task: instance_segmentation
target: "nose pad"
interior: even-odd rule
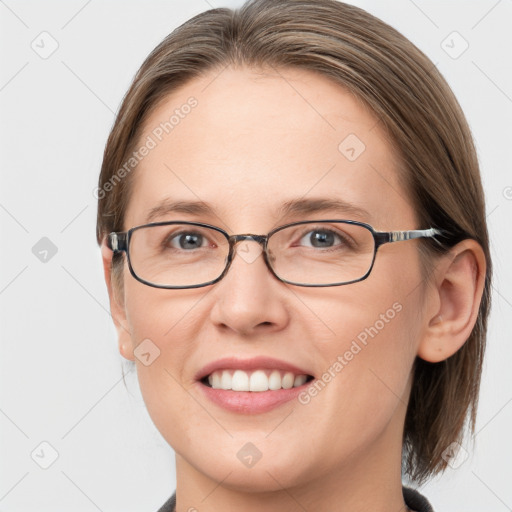
[[[250,236],[249,238],[239,241],[236,246],[236,252],[246,263],[251,264],[263,253],[263,249],[260,243]]]

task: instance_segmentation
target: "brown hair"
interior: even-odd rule
[[[403,165],[405,184],[415,206],[420,227],[437,227],[448,232],[441,245],[422,241],[422,254],[440,253],[465,238],[475,239],[483,248],[488,263],[485,287],[476,324],[468,340],[459,351],[445,361],[433,364],[417,358],[414,369],[414,379],[406,416],[403,443],[403,470],[420,484],[428,477],[445,469],[447,464],[441,453],[453,442],[461,442],[466,424],[474,431],[490,301],[491,264],[483,194],[477,158],[470,130],[458,102],[446,82],[432,62],[412,43],[390,26],[361,9],[333,0],[251,0],[238,10],[213,9],[197,15],[176,29],[155,48],[142,65],[124,99],[106,145],[99,183],[97,237],[99,244],[110,231],[123,231],[124,215],[130,192],[131,172],[122,180],[113,181],[137,144],[143,125],[149,114],[166,95],[195,77],[230,64],[254,67],[294,67],[318,72],[340,84],[372,109],[400,156]],[[115,255],[114,270],[123,268]]]

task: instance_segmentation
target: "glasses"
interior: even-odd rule
[[[109,234],[106,245],[116,253],[126,251],[130,272],[135,279],[149,286],[168,289],[198,288],[216,283],[225,276],[233,260],[236,243],[247,240],[257,242],[262,247],[264,260],[271,273],[279,280],[292,285],[311,287],[340,286],[364,280],[368,277],[373,267],[378,248],[384,244],[420,238],[433,238],[443,233],[437,229],[381,232],[364,223],[350,220],[311,220],[287,224],[276,228],[266,235],[243,234],[231,235],[218,227],[202,223],[182,221],[159,222],[135,227],[125,232],[114,232]]]

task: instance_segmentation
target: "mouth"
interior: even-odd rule
[[[210,388],[228,391],[249,392],[255,392],[278,391],[284,389],[298,388],[308,383],[314,379],[314,376],[307,374],[301,374],[289,371],[275,369],[261,368],[250,371],[228,368],[216,370],[199,380],[203,385]]]

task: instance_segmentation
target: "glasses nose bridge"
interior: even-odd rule
[[[233,249],[238,242],[246,240],[251,240],[257,242],[264,250],[269,236],[264,235],[246,234],[240,234],[238,235],[233,235],[229,237],[229,242]]]
[[[267,249],[268,235],[257,235],[249,233],[243,234],[233,235],[229,237],[229,255],[227,259],[227,265],[230,266],[236,252],[244,260],[249,263],[252,263],[262,252],[266,263],[267,261]],[[253,241],[257,243],[261,250],[257,252],[246,247],[242,249],[242,253],[236,250],[236,244],[243,241]]]

